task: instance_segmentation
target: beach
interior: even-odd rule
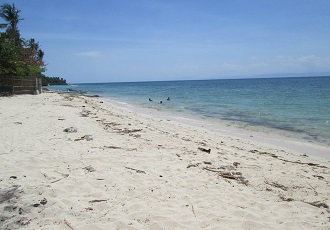
[[[308,145],[308,151],[304,151],[300,148],[290,148],[290,140],[265,142],[251,134],[246,137],[213,131],[204,127],[193,126],[173,120],[144,115],[121,108],[96,97],[45,92],[39,95],[27,95],[7,97],[0,97],[0,163],[2,171],[0,178],[0,229],[7,229],[330,229],[329,199],[330,195],[330,149]]]

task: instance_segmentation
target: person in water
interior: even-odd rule
[[[164,102],[160,101],[160,105],[161,104]]]
[[[167,101],[170,101],[170,97],[169,98],[168,96]]]
[[[149,100],[149,101],[153,101],[150,97]]]

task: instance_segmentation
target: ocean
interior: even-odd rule
[[[301,139],[305,141],[319,143],[330,147],[330,77],[295,77],[293,78],[268,78],[204,80],[170,81],[144,82],[78,84],[63,86],[51,86],[50,89],[79,91],[89,94],[96,94],[103,98],[123,107],[136,111],[151,114],[169,119],[173,118],[191,123],[201,124],[210,127],[215,127],[219,125],[241,129],[287,136]]]

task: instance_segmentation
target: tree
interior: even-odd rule
[[[21,11],[16,8],[14,4],[11,5],[7,3],[4,4],[2,4],[0,10],[0,17],[4,19],[7,23],[8,24],[1,24],[1,26],[0,28],[7,28],[6,32],[14,39],[16,45],[20,45],[20,34],[18,28],[18,22],[24,19],[20,18],[20,13]]]
[[[34,40],[36,39],[28,39],[30,40],[21,39],[20,34],[18,27],[18,23],[22,20],[24,20],[20,18],[20,10],[17,9],[14,4],[2,4],[0,7],[0,18],[4,19],[6,23],[0,24],[0,29],[6,29],[6,31],[0,34],[0,75],[13,76],[27,76],[31,75],[40,76],[41,73],[45,71],[45,64],[43,60],[44,52],[40,48],[40,44]]]

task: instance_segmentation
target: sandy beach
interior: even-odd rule
[[[330,229],[330,158],[317,156],[318,146],[310,146],[308,153],[291,149],[285,144],[275,140],[275,144],[263,142],[256,138],[243,138],[169,120],[138,114],[134,112],[121,109],[101,99],[92,97],[61,94],[48,92],[38,95],[27,95],[8,97],[0,97],[0,229],[193,229]],[[330,157],[330,149],[321,149],[323,153],[328,151]],[[315,149],[315,156],[310,154]]]

